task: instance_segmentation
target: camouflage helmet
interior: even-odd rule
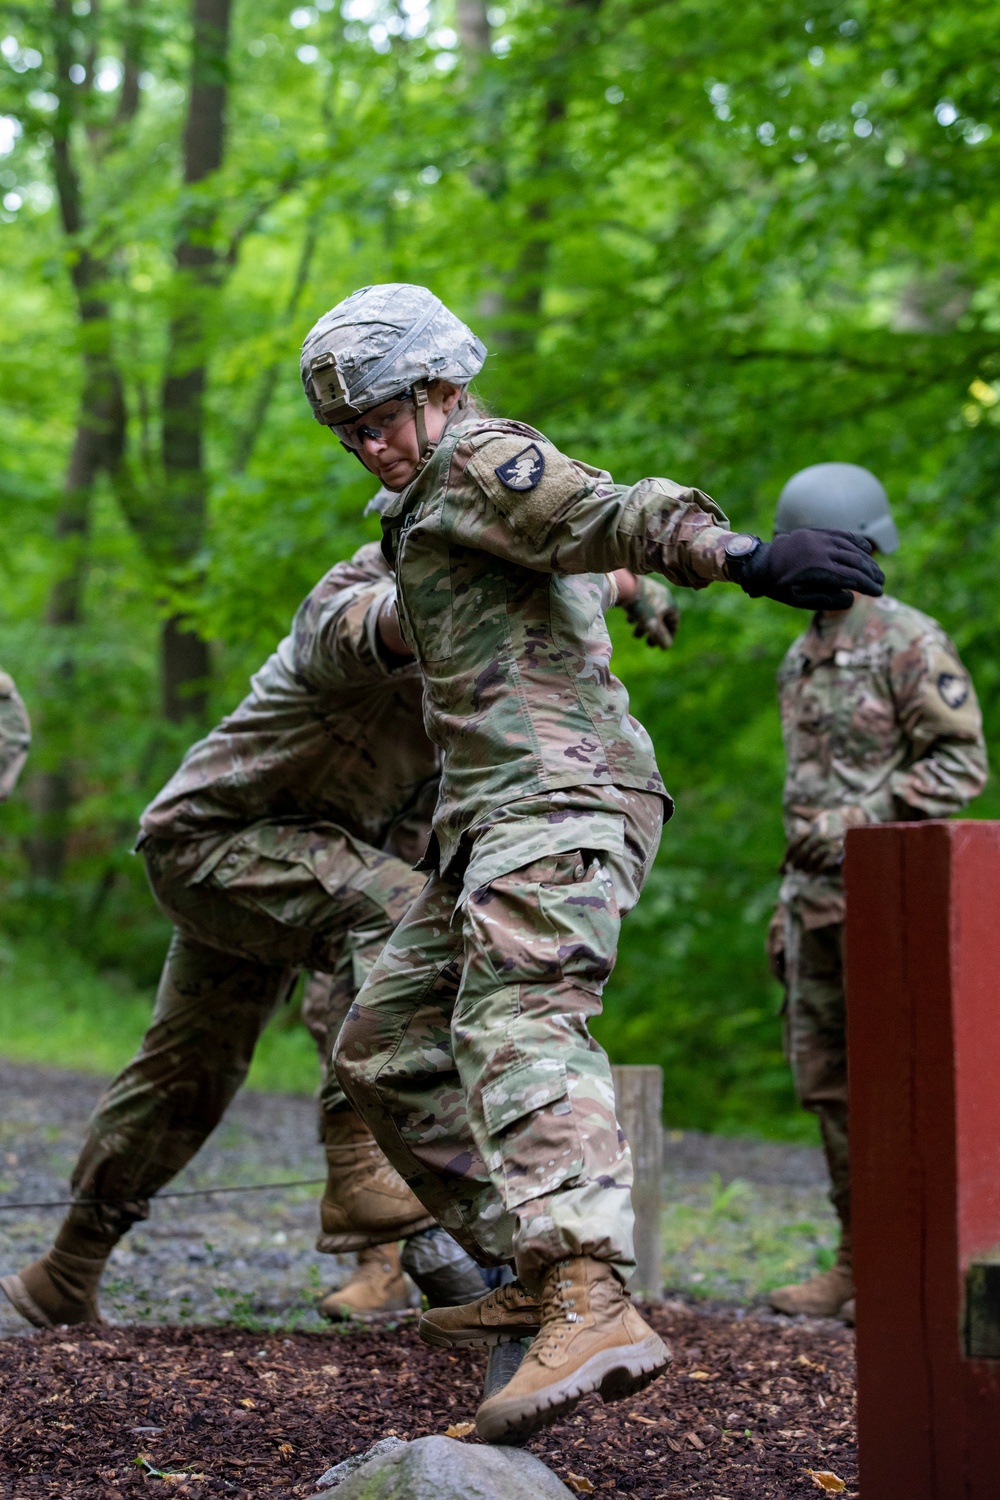
[[[898,534],[891,515],[886,491],[874,474],[859,465],[843,462],[826,462],[813,465],[798,472],[786,483],[780,494],[775,517],[774,534],[778,535],[802,528],[826,528],[844,530],[864,536],[882,553],[893,553],[899,545]]]
[[[318,422],[331,426],[352,422],[368,410],[412,390],[420,407],[425,403],[427,383],[441,378],[463,387],[482,369],[487,348],[428,288],[401,282],[362,287],[319,318],[303,342],[300,367],[305,392]]]

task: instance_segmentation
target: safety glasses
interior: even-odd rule
[[[388,441],[415,410],[415,402],[412,396],[403,397],[381,417],[377,426],[368,422],[360,421],[348,424],[336,425],[332,429],[344,446],[355,452],[361,452],[365,441]]]

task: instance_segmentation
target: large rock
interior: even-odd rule
[[[397,1442],[390,1448],[370,1452],[353,1472],[321,1490],[322,1500],[329,1496],[334,1500],[575,1500],[570,1490],[537,1458],[524,1450],[508,1447],[467,1444],[441,1436],[432,1436],[409,1442]],[[338,1471],[332,1470],[322,1477],[324,1483]]]
[[[343,1484],[345,1480],[359,1468],[385,1453],[390,1452],[405,1445],[404,1441],[394,1436],[389,1436],[379,1441],[364,1453],[356,1454],[327,1470],[316,1483],[317,1491],[326,1491]]]

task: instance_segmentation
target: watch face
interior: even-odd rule
[[[726,540],[724,551],[728,557],[740,557],[748,555],[758,544],[758,537],[746,534],[735,534]]]

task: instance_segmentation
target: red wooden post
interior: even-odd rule
[[[862,1500],[996,1500],[1000,1493],[1000,822],[933,822],[856,829],[847,836],[847,974],[853,1217],[857,1298],[858,1407]]]

